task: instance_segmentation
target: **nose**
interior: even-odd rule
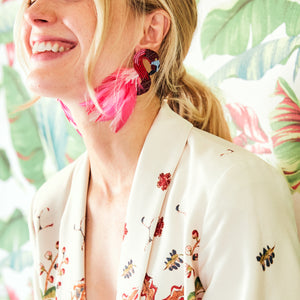
[[[44,26],[55,22],[57,18],[56,13],[54,8],[51,4],[52,1],[46,0],[35,0],[30,6],[25,9],[24,15],[25,21],[33,26]]]

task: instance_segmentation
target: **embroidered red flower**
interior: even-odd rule
[[[169,173],[161,173],[158,178],[157,187],[162,189],[163,191],[167,189],[171,181],[171,174]]]
[[[199,235],[198,231],[197,230],[193,230],[192,234],[192,238],[194,239],[198,239]]]
[[[164,222],[163,217],[160,217],[157,223],[154,235],[154,237],[160,237],[162,233],[164,226]]]
[[[123,237],[123,241],[128,232],[127,225],[127,223],[125,223],[124,226]]]

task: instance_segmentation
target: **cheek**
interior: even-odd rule
[[[30,37],[31,30],[31,26],[30,26],[24,21],[21,26],[21,32],[20,37],[21,41],[18,41],[24,49],[25,50],[27,54],[31,54]]]

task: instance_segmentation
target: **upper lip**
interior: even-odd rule
[[[30,39],[30,45],[32,48],[34,44],[38,42],[39,43],[45,42],[45,43],[49,42],[53,43],[57,43],[60,45],[65,46],[69,46],[69,48],[73,48],[77,43],[74,41],[67,39],[59,37],[47,36],[43,36],[41,37],[34,37]]]

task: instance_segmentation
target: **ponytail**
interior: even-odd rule
[[[227,123],[225,119],[222,106],[216,97],[208,87],[189,74],[185,72],[179,81],[176,92],[169,91],[167,98],[168,99],[168,103],[171,109],[190,122],[196,127],[203,130],[227,140],[231,141],[230,131]]]

